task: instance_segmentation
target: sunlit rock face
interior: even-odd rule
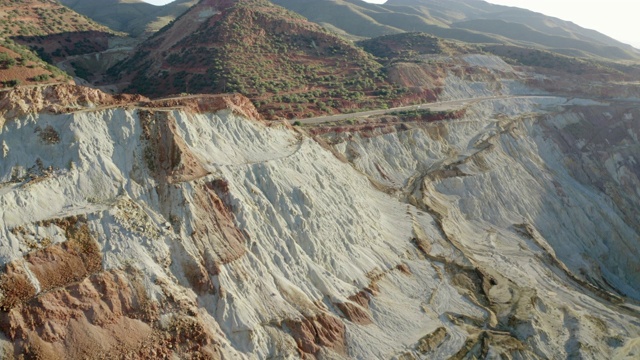
[[[1,131],[0,192],[0,258],[5,266],[0,277],[0,319],[5,355],[50,358],[231,358],[408,359],[473,358],[634,358],[640,349],[640,322],[638,318],[640,173],[638,144],[640,111],[632,105],[543,97],[494,99],[471,104],[460,118],[383,130],[341,129],[313,138],[303,129],[261,122],[250,103],[238,97],[120,105],[112,103],[46,113],[24,110],[6,117]]]

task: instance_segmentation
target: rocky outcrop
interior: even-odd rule
[[[335,305],[343,314],[348,320],[354,323],[362,325],[367,325],[372,323],[372,320],[369,314],[361,305],[351,302],[344,302],[342,303],[335,303]]]
[[[0,126],[8,119],[23,116],[28,114],[47,113],[53,113],[57,114],[90,109],[132,105],[141,107],[158,108],[181,108],[191,112],[210,113],[222,110],[229,110],[247,118],[260,120],[261,116],[249,99],[239,94],[182,96],[151,101],[144,96],[127,94],[111,95],[96,89],[70,84],[55,84],[49,85],[17,87],[8,91],[0,92]]]
[[[15,354],[32,358],[63,359],[88,357],[98,359],[121,357],[148,358],[153,357],[162,358],[178,352],[186,356],[197,356],[208,359],[220,359],[220,351],[215,337],[199,317],[192,313],[174,316],[163,323],[160,319],[160,314],[166,314],[168,309],[175,308],[176,304],[166,303],[161,310],[158,304],[148,297],[143,284],[133,274],[120,271],[108,271],[95,274],[80,281],[45,293],[0,314],[0,327],[13,344]]]
[[[3,310],[9,310],[18,304],[35,296],[38,290],[31,281],[26,264],[20,261],[16,261],[5,265],[4,271],[0,277],[0,289],[2,292],[2,306]]]
[[[74,217],[54,220],[41,225],[54,224],[65,233],[66,241],[59,244],[54,244],[29,253],[23,258],[7,264],[0,281],[1,299],[1,306],[4,310],[8,310],[42,292],[65,286],[73,282],[81,280],[102,269],[102,255],[95,240],[90,233],[85,220]],[[12,232],[24,236],[21,232],[22,228],[13,228]]]
[[[321,313],[315,316],[299,319],[285,321],[285,325],[289,328],[292,336],[295,340],[302,355],[307,354],[316,355],[324,349],[329,349],[338,354],[346,355],[346,339],[345,337],[346,329],[343,323],[338,319],[326,313]]]
[[[62,113],[96,107],[123,105],[145,100],[147,99],[139,95],[109,95],[99,90],[70,84],[57,84],[40,86],[18,87],[8,91],[0,92],[0,129],[2,128],[6,120],[28,114],[34,114],[46,112],[55,113]]]
[[[193,201],[198,214],[202,214],[202,218],[194,219],[195,228],[192,235],[205,261],[213,275],[217,274],[221,265],[229,263],[242,257],[246,252],[245,244],[247,240],[242,232],[234,223],[234,217],[228,205],[224,204],[216,192],[220,183],[213,181],[198,185],[193,194]]]
[[[247,97],[237,94],[207,95],[192,95],[161,99],[145,102],[142,106],[154,108],[183,108],[187,111],[201,113],[213,113],[222,110],[229,110],[248,119],[260,120],[262,118],[251,101]]]
[[[423,354],[431,352],[435,350],[445,340],[447,336],[447,332],[445,328],[441,327],[433,332],[424,336],[424,337],[420,339],[416,347],[416,350]]]
[[[90,234],[86,224],[83,224],[71,230],[66,242],[46,247],[46,248],[28,254],[25,258],[26,264],[37,281],[40,291],[46,291],[57,288],[82,279],[102,269],[102,255],[99,250],[96,242]]]
[[[144,135],[147,145],[144,153],[146,165],[155,175],[159,181],[170,184],[190,181],[204,177],[207,173],[198,160],[189,150],[184,141],[177,133],[177,127],[175,119],[171,113],[166,111],[155,112],[146,110],[141,110],[139,114]]]
[[[1,314],[1,325],[3,331],[13,343],[16,355],[21,354],[34,358],[48,358],[52,359],[75,358],[84,356],[101,357],[110,352],[115,355],[127,350],[131,351],[141,347],[142,343],[153,334],[153,329],[138,317],[144,319],[144,311],[153,309],[142,309],[144,292],[137,292],[125,275],[120,273],[103,273],[46,293],[22,304],[16,306],[6,313]]]

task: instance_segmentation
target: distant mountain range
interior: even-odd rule
[[[311,20],[355,38],[367,38],[405,32],[423,32],[440,37],[474,43],[504,44],[539,48],[571,56],[618,60],[630,60],[640,58],[640,51],[596,31],[583,28],[575,24],[528,10],[492,4],[479,0],[450,0],[446,1],[426,0],[390,0],[382,5],[373,4],[358,0],[272,0],[277,4],[301,14]]]
[[[383,4],[373,4],[360,0],[273,0],[272,3],[285,7],[339,34],[352,39],[360,39],[407,32],[422,32],[438,37],[471,43],[511,45],[543,49],[570,56],[612,60],[629,60],[640,59],[640,51],[628,45],[593,30],[583,28],[573,23],[525,9],[491,4],[481,0],[390,0]],[[62,4],[114,30],[125,32],[134,37],[151,34],[174,20],[199,0],[178,0],[163,6],[155,6],[139,0],[59,0]]]
[[[51,65],[57,65],[81,83],[85,81],[113,92],[126,91],[157,97],[183,93],[239,92],[251,98],[263,114],[290,118],[390,106],[437,97],[438,86],[421,86],[422,81],[392,80],[391,72],[404,74],[409,63],[424,62],[421,56],[478,53],[492,53],[515,65],[532,66],[574,75],[600,73],[620,79],[636,70],[624,64],[640,60],[640,51],[595,31],[582,28],[574,24],[527,10],[490,4],[479,0],[391,0],[381,6],[358,0],[178,0],[163,6],[154,6],[139,0],[73,0],[47,1],[25,0],[20,3],[0,2],[7,20],[0,29],[6,36],[4,69],[0,69],[0,79],[6,87],[70,79]],[[31,53],[19,44],[27,46],[39,56]]]
[[[114,30],[125,32],[133,36],[138,36],[153,33],[169,23],[192,6],[198,3],[198,0],[177,0],[163,6],[155,6],[140,0],[60,0],[61,3],[79,13],[89,17],[100,23],[105,25]]]

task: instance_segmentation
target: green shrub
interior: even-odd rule
[[[16,60],[7,53],[0,53],[0,67],[4,69],[8,69],[15,65],[16,64]]]
[[[11,80],[3,81],[2,83],[4,87],[14,87],[20,85],[20,80],[14,79],[15,80]]]
[[[42,82],[46,81],[50,79],[50,75],[46,74],[41,74],[32,78],[31,80],[35,82]]]

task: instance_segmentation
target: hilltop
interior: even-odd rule
[[[264,114],[293,117],[367,107],[378,107],[394,99],[396,89],[385,82],[379,63],[361,49],[298,15],[264,0],[205,0],[196,5],[175,21],[141,44],[134,56],[109,70],[115,77],[115,82],[130,81],[130,85],[124,90],[154,97],[185,93],[239,92],[250,97]]]
[[[512,65],[537,67],[575,75],[595,73],[618,80],[624,78],[624,72],[632,69],[616,63],[636,59],[638,51],[598,33],[560,20],[525,10],[492,5],[481,1],[460,0],[445,2],[421,0],[394,1],[379,5],[353,0],[322,1],[318,0],[291,1],[287,0],[207,0],[190,7],[191,2],[179,1],[159,7],[137,1],[98,3],[65,0],[78,11],[90,11],[94,19],[131,31],[131,24],[143,24],[161,12],[174,11],[167,25],[143,41],[130,53],[124,53],[116,59],[94,66],[91,59],[73,62],[76,74],[98,86],[155,97],[185,94],[239,92],[249,97],[267,118],[299,118],[369,108],[383,108],[437,99],[441,86],[441,79],[449,66],[432,59],[424,59],[425,55],[451,55],[490,53],[500,56]],[[289,11],[272,3],[280,4],[293,10]],[[139,26],[132,35],[142,34]],[[558,88],[542,84],[545,89]],[[146,28],[147,36],[154,29]],[[317,22],[312,23],[299,14]]]

